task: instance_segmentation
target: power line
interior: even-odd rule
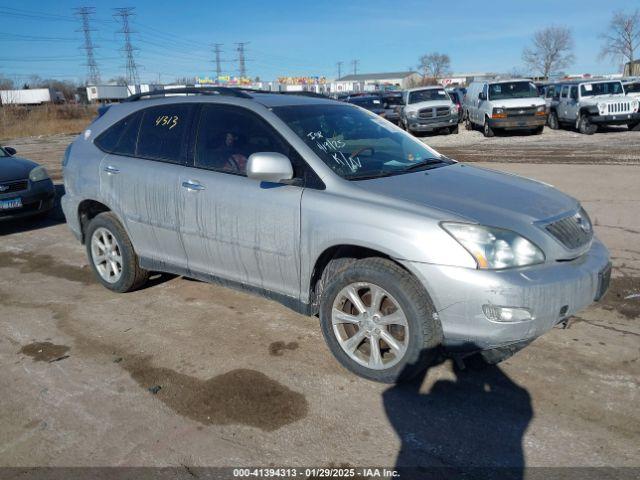
[[[137,68],[133,53],[135,50],[131,43],[131,35],[132,31],[129,24],[129,18],[134,15],[135,7],[114,8],[115,11],[114,18],[118,19],[118,16],[124,27],[118,32],[124,34],[124,50],[126,57],[126,74],[125,76],[129,85],[134,85],[139,83]]]
[[[100,75],[97,63],[94,54],[94,49],[95,47],[92,41],[91,34],[92,29],[90,27],[89,16],[95,14],[95,7],[79,7],[75,9],[75,14],[80,17],[82,26],[79,31],[83,31],[84,40],[84,44],[82,48],[86,51],[87,79],[90,84],[97,85],[100,83]]]
[[[239,74],[240,78],[246,78],[246,66],[245,47],[250,42],[241,42],[237,43],[236,42],[238,55]]]
[[[344,62],[343,61],[339,61],[336,63],[337,67],[338,75],[338,79],[340,79],[342,77],[341,72],[342,66]]]

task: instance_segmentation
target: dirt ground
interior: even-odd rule
[[[419,384],[399,387],[380,385],[357,378],[340,367],[324,345],[317,319],[300,316],[272,301],[180,277],[158,276],[145,290],[123,295],[112,294],[93,279],[83,247],[72,237],[58,211],[49,220],[0,226],[0,438],[0,466],[289,466],[293,465],[416,466],[640,466],[640,259],[640,134],[617,130],[585,137],[569,132],[547,132],[541,136],[484,138],[477,132],[462,132],[457,136],[425,137],[426,143],[460,160],[494,160],[480,165],[543,180],[580,199],[594,220],[596,233],[610,249],[615,267],[611,289],[605,299],[571,319],[566,329],[556,328],[501,365],[481,371],[456,369],[448,359],[431,368]],[[70,136],[12,141],[22,155],[44,162],[59,180],[59,162]]]

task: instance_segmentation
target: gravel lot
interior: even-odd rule
[[[627,298],[640,292],[640,133],[615,130],[586,137],[567,131],[547,131],[541,136],[504,136],[485,140],[480,133],[461,131],[459,135],[424,137],[425,142],[458,160],[492,162],[480,164],[549,182],[581,200],[594,218],[596,232],[612,251],[615,270],[612,288],[604,301],[571,319],[566,329],[556,328],[505,363],[483,371],[459,371],[447,360],[430,369],[420,385],[389,387],[359,379],[340,368],[324,346],[317,319],[302,317],[271,301],[192,280],[162,276],[144,290],[124,295],[112,294],[93,280],[83,247],[74,240],[58,211],[49,220],[0,226],[0,384],[5,385],[0,411],[0,466],[137,466],[340,465],[507,466],[638,466],[640,462],[640,297]],[[22,155],[45,163],[59,181],[59,161],[70,136],[8,141]]]

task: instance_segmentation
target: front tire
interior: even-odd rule
[[[458,134],[459,132],[459,126],[457,125],[454,126],[449,128],[449,134]]]
[[[390,260],[375,257],[362,259],[348,264],[328,279],[320,301],[320,318],[323,335],[329,348],[338,361],[346,368],[357,375],[377,382],[392,383],[407,381],[424,371],[429,364],[442,340],[442,332],[439,322],[434,319],[435,310],[428,295],[420,283],[408,272]]]
[[[555,130],[559,129],[559,122],[557,114],[554,110],[549,115],[547,122],[549,127],[553,130]]]
[[[544,126],[540,126],[533,130],[533,134],[535,135],[539,135],[543,133],[544,129]]]
[[[113,213],[106,212],[98,215],[91,220],[87,227],[86,234],[86,247],[90,265],[102,285],[111,290],[122,293],[131,291],[141,288],[148,280],[149,272],[140,267],[138,257],[125,230]]]
[[[486,138],[494,137],[495,133],[492,127],[490,126],[488,118],[485,118],[485,120],[483,128],[483,133]]]
[[[633,123],[629,123],[628,125],[628,129],[631,131],[640,131],[640,122],[635,122]]]
[[[593,124],[589,119],[588,115],[584,114],[580,117],[578,128],[581,133],[587,135],[593,135],[597,130],[597,125]]]

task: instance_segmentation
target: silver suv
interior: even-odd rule
[[[110,290],[125,292],[143,287],[151,271],[169,272],[260,293],[306,315],[318,315],[328,347],[344,366],[363,377],[384,382],[404,381],[423,370],[439,347],[460,356],[480,351],[487,361],[498,362],[601,296],[607,288],[610,271],[608,250],[594,237],[588,215],[574,199],[543,183],[459,163],[444,157],[389,122],[357,106],[324,99],[217,88],[186,96],[140,95],[110,108],[71,144],[63,161],[66,193],[61,202],[71,231],[85,244],[90,263],[99,281]]]
[[[594,134],[600,125],[628,125],[629,129],[636,129],[640,123],[639,102],[637,98],[625,95],[625,91],[622,84],[619,80],[602,80],[598,81],[580,81],[555,84],[550,94],[549,113],[548,124],[550,128],[557,129],[564,125],[576,128],[582,133],[589,135]]]

